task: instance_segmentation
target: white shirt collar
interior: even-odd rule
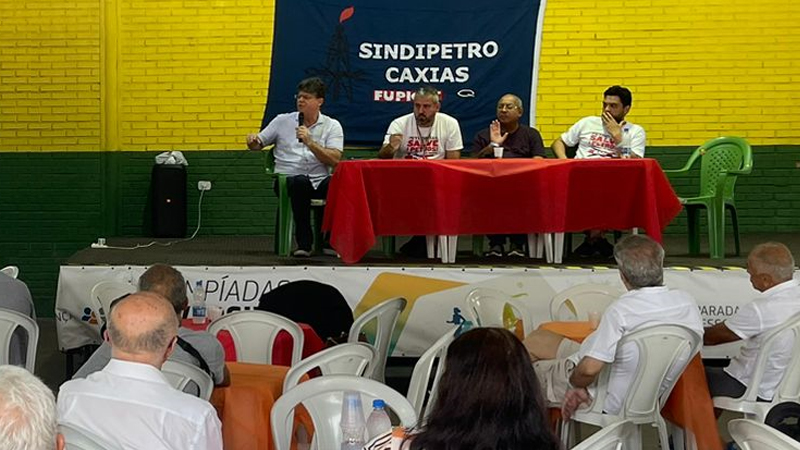
[[[763,296],[770,296],[785,290],[797,287],[800,285],[800,282],[794,279],[793,279],[778,284],[762,292]]]
[[[122,377],[132,378],[144,381],[155,382],[170,385],[160,370],[149,364],[133,362],[112,358],[105,367],[103,371]]]

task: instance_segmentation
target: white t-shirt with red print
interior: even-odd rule
[[[567,147],[579,145],[574,159],[593,158],[617,158],[624,149],[630,153],[644,158],[646,138],[645,131],[641,126],[627,122],[622,124],[623,140],[618,146],[609,132],[604,127],[600,116],[589,116],[578,121],[566,132],[561,135],[561,139]]]
[[[394,155],[394,159],[444,159],[447,151],[461,150],[463,146],[459,123],[456,119],[446,114],[438,112],[431,127],[418,127],[413,112],[395,119],[391,123],[385,136],[383,144],[388,145],[392,134],[403,134],[403,139],[398,150]]]

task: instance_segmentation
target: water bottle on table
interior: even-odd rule
[[[207,315],[206,298],[206,294],[202,280],[198,280],[193,291],[193,299],[191,309],[191,315],[194,324],[202,324],[206,322]]]
[[[364,436],[365,426],[364,415],[361,401],[361,397],[358,392],[346,391],[343,395],[342,412],[340,421],[340,425],[342,432],[341,450],[361,450],[365,443]]]
[[[385,402],[381,399],[375,399],[373,402],[373,410],[367,420],[367,428],[368,440],[371,440],[378,436],[386,434],[392,430],[392,426],[391,421],[385,408]]]

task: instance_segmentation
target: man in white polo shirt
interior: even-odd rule
[[[705,330],[704,345],[715,345],[741,340],[745,340],[739,355],[732,359],[727,368],[707,367],[706,372],[710,392],[712,396],[740,397],[746,390],[752,378],[756,361],[764,334],[782,323],[795,314],[800,313],[800,284],[793,277],[795,263],[791,253],[785,245],[775,242],[768,242],[756,246],[748,256],[747,268],[752,286],[763,295],[743,306],[731,317]],[[787,329],[770,349],[770,355],[758,391],[758,397],[767,401],[771,400],[785,370],[792,352],[793,334]]]
[[[296,94],[297,112],[279,114],[262,130],[257,134],[251,134],[246,137],[249,150],[260,150],[268,145],[275,144],[275,173],[288,175],[287,184],[295,226],[295,238],[297,242],[297,249],[292,253],[296,257],[307,257],[311,255],[313,236],[311,225],[311,199],[326,199],[331,169],[336,166],[342,157],[344,138],[342,126],[338,121],[321,113],[320,109],[324,102],[326,90],[324,82],[318,77],[303,79],[298,85]]]
[[[598,328],[580,344],[546,330],[537,330],[527,336],[524,343],[529,352],[548,403],[552,406],[561,406],[565,417],[569,418],[580,405],[590,401],[591,395],[587,388],[592,386],[597,376],[606,364],[613,364],[606,398],[603,410],[609,414],[618,414],[637,368],[638,350],[633,342],[618,348],[620,340],[643,326],[667,324],[683,325],[701,335],[703,331],[702,322],[696,302],[688,293],[663,287],[663,266],[664,250],[658,243],[643,235],[631,235],[621,240],[614,248],[614,256],[617,261],[622,281],[628,291],[610,305],[603,314]],[[669,373],[665,384],[678,377],[681,373]],[[694,355],[685,355],[685,362]]]
[[[112,359],[103,369],[83,379],[68,381],[61,386],[57,401],[59,422],[87,430],[110,444],[126,449],[171,450],[222,450],[221,424],[214,409],[207,401],[184,393],[171,386],[160,370],[176,344],[178,321],[170,303],[161,295],[150,292],[139,292],[120,300],[111,311],[108,326],[108,335],[112,351]]]

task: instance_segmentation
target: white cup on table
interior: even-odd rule
[[[498,146],[493,148],[494,153],[494,157],[497,159],[502,159],[504,151],[504,148]]]
[[[209,322],[212,322],[217,319],[223,316],[223,308],[219,306],[208,306],[207,309],[207,315]]]

